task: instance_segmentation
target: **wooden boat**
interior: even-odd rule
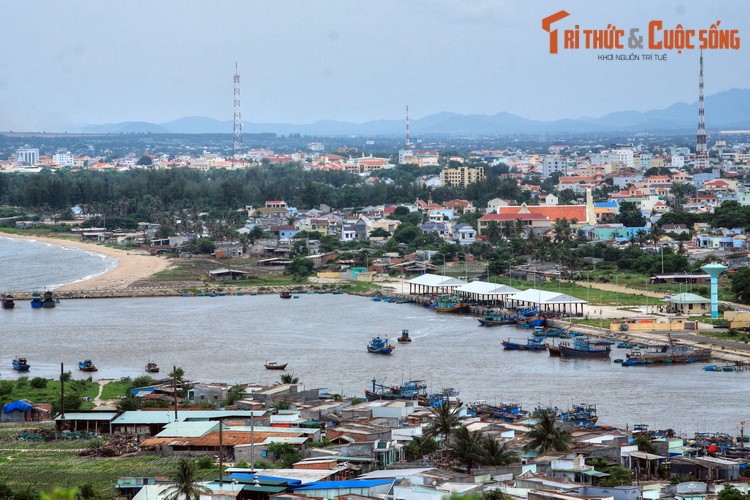
[[[290,291],[282,291],[279,296],[283,299],[291,299],[292,297],[292,295]]]
[[[541,316],[529,316],[518,320],[517,324],[522,327],[533,328],[541,326],[542,328],[545,324],[545,318]]]
[[[95,372],[99,370],[97,368],[90,359],[87,359],[79,362],[78,365],[79,370],[86,372]]]
[[[31,366],[27,363],[27,359],[23,357],[15,357],[12,362],[12,369],[21,372],[25,372],[29,370]]]
[[[461,312],[466,308],[466,304],[464,304],[458,296],[445,294],[438,297],[431,303],[431,307],[438,313],[446,313]]]
[[[396,339],[400,343],[409,343],[413,340],[409,337],[409,330],[405,329],[401,331],[401,336]]]
[[[4,294],[1,301],[3,310],[4,309],[13,309],[15,305],[14,299],[12,295],[10,294]]]
[[[41,295],[37,292],[33,292],[31,298],[31,307],[34,308],[42,308],[43,303],[43,299]]]
[[[52,291],[45,291],[42,297],[42,308],[54,308],[59,301],[59,300],[54,297]]]
[[[376,379],[372,379],[372,390],[365,389],[365,396],[368,401],[383,400],[408,399],[417,399],[427,397],[427,386],[424,380],[413,380],[407,381],[400,385],[388,386],[377,383]]]
[[[395,348],[396,347],[390,344],[389,343],[387,338],[382,338],[378,336],[371,340],[367,347],[367,351],[370,353],[384,355],[390,355]]]
[[[289,363],[285,363],[281,364],[276,362],[268,362],[264,364],[265,368],[269,370],[285,370],[288,364]]]
[[[158,373],[160,370],[159,366],[156,363],[152,362],[148,362],[145,367],[145,371],[149,373]]]
[[[559,346],[552,345],[548,345],[548,351],[550,356],[553,357],[559,357],[562,355],[561,354]]]
[[[608,358],[611,351],[611,345],[606,343],[598,343],[585,340],[577,340],[572,344],[565,342],[559,344],[559,348],[561,357],[590,358]]]
[[[544,343],[542,338],[531,337],[527,340],[525,344],[520,342],[511,342],[509,338],[507,341],[502,341],[503,348],[507,350],[517,350],[538,351],[542,351],[547,349],[548,347],[546,343]]]
[[[630,353],[626,354],[627,361],[623,362],[623,366],[629,366],[662,363],[670,364],[675,363],[690,363],[708,361],[711,356],[711,349],[697,348],[691,346],[674,344],[670,335],[668,335],[668,344],[661,346],[655,346],[650,350],[633,349]]]
[[[477,318],[481,326],[497,326],[508,325],[517,323],[517,317],[513,316],[502,316],[495,313],[491,311],[481,318]]]

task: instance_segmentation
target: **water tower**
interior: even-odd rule
[[[714,262],[703,266],[700,268],[710,276],[711,296],[710,295],[711,303],[711,317],[715,319],[719,317],[718,314],[718,278],[721,273],[728,269],[728,267],[718,263]]]

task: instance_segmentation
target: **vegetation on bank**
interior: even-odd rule
[[[49,403],[53,405],[53,411],[57,412],[60,408],[60,381],[36,377],[30,378],[26,376],[22,376],[15,380],[0,380],[0,406],[21,399],[25,399],[37,403]],[[97,396],[99,388],[98,384],[90,379],[76,380],[68,379],[65,383],[65,408],[69,411],[74,410],[89,409],[93,406],[90,401]],[[70,377],[69,371],[66,377]]]

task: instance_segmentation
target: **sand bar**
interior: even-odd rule
[[[118,290],[126,288],[136,281],[146,278],[159,271],[169,268],[172,264],[165,258],[142,253],[116,249],[98,244],[83,242],[77,240],[33,235],[23,235],[0,232],[0,237],[34,240],[40,242],[46,243],[98,253],[113,257],[117,260],[117,266],[103,274],[93,278],[64,285],[55,289],[61,291],[98,290]]]

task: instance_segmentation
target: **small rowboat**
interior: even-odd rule
[[[288,364],[288,363],[281,364],[276,362],[270,362],[264,364],[265,368],[269,370],[285,370]]]

